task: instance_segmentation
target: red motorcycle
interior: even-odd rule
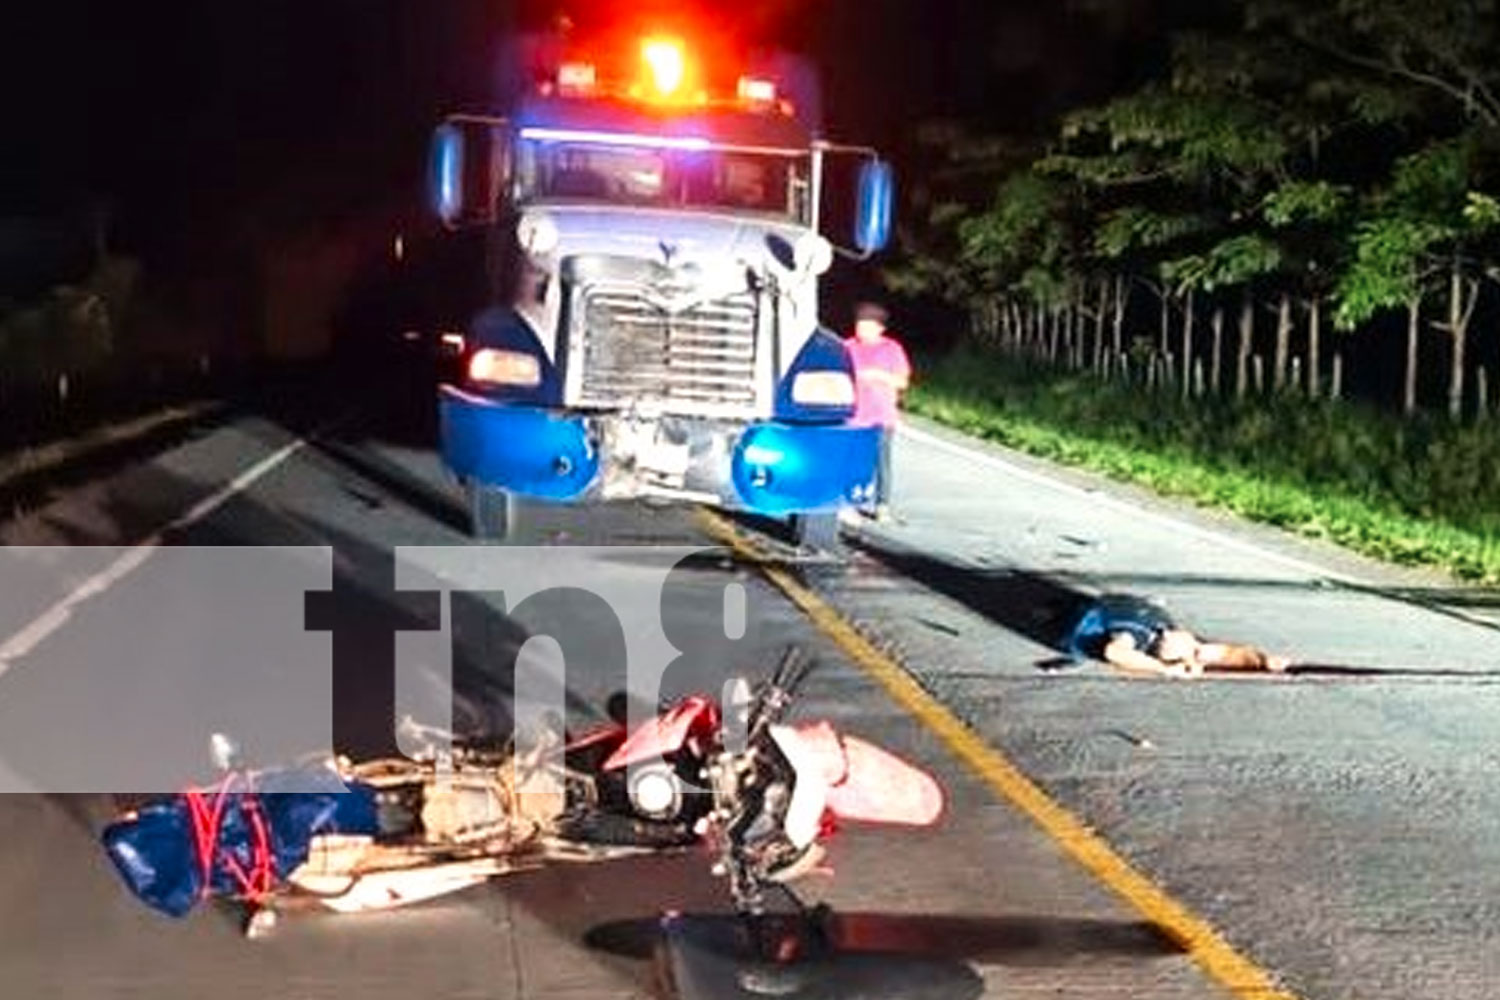
[[[701,696],[684,699],[622,741],[599,768],[606,782],[615,775],[634,814],[657,821],[689,823],[714,846],[719,856],[714,873],[728,878],[737,906],[746,913],[760,912],[767,888],[785,886],[818,869],[826,853],[824,843],[842,821],[920,827],[936,824],[944,808],[943,790],[927,772],[865,740],[840,733],[825,721],[789,725],[785,718],[812,665],[797,648],[787,650],[773,675],[753,690],[742,680],[726,712]]]
[[[929,774],[867,742],[839,733],[824,721],[792,726],[784,720],[810,665],[794,648],[758,689],[741,682],[726,709],[703,697],[684,698],[632,733],[619,724],[521,753],[454,747],[436,759],[327,762],[343,792],[277,793],[279,773],[247,773],[223,764],[224,779],[217,789],[190,791],[134,809],[104,831],[104,846],[127,885],[140,900],[169,916],[184,917],[203,897],[229,897],[247,904],[251,937],[273,928],[277,910],[301,901],[343,913],[385,909],[446,895],[502,875],[547,864],[590,862],[707,842],[717,854],[714,874],[728,878],[737,907],[746,915],[762,913],[766,892],[778,886],[793,899],[789,885],[818,868],[837,820],[926,827],[938,820],[943,808],[943,793]]]

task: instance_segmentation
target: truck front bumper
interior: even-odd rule
[[[444,385],[440,400],[441,447],[445,464],[458,477],[529,497],[563,502],[664,497],[777,516],[834,511],[847,504],[863,504],[870,498],[878,459],[879,430],[838,425],[805,425],[765,421],[739,423],[666,415],[646,417],[638,413],[575,413],[497,402]]]

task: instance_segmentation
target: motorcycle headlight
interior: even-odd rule
[[[816,370],[801,372],[794,376],[791,395],[794,402],[800,405],[841,406],[852,406],[855,401],[855,387],[853,379],[847,372],[836,370]]]
[[[682,788],[674,773],[668,767],[647,767],[636,772],[629,783],[629,798],[636,811],[648,818],[658,820],[674,819],[680,812],[682,805]]]
[[[489,348],[483,348],[473,353],[468,365],[468,377],[475,383],[533,388],[542,384],[540,360],[534,355],[526,352]]]

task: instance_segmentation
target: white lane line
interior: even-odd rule
[[[244,491],[306,446],[309,439],[300,437],[244,471],[227,484],[195,504],[186,512],[126,550],[105,568],[91,576],[27,625],[0,644],[0,676],[4,675],[15,661],[27,655],[69,621],[76,607],[105,592],[144,564],[161,544],[168,533],[188,527],[208,516],[236,495]]]
[[[899,432],[922,444],[944,450],[979,464],[991,467],[1017,478],[1060,492],[1085,499],[1091,503],[1110,508],[1137,518],[1148,520],[1179,533],[1186,533],[1245,554],[1276,563],[1286,568],[1324,580],[1334,581],[1365,589],[1371,588],[1370,584],[1358,578],[1333,571],[1296,557],[1288,556],[1189,522],[1156,512],[1125,500],[1070,484],[1024,468],[989,453],[959,444],[908,425],[902,425]]]

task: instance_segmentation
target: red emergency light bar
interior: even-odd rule
[[[738,78],[735,99],[714,99],[705,88],[695,86],[698,75],[685,46],[676,39],[653,36],[642,40],[640,47],[640,71],[623,82],[610,83],[603,81],[596,63],[582,59],[570,59],[560,62],[554,74],[539,87],[542,94],[581,98],[599,97],[620,98],[668,106],[728,106],[743,110],[776,111],[789,117],[796,113],[790,101],[779,100],[778,87],[773,80],[747,75]]]

